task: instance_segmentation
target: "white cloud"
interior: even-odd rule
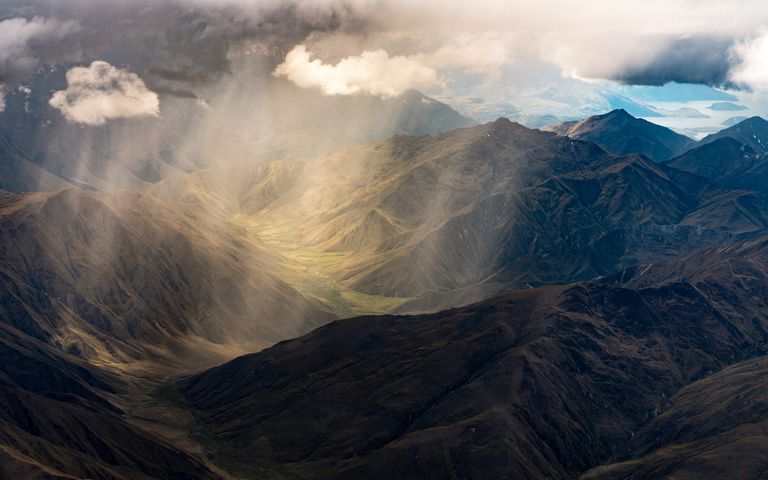
[[[737,64],[731,71],[731,80],[738,84],[742,84],[757,89],[768,89],[768,32],[767,32],[751,40],[740,43],[734,49],[734,53],[739,60]]]
[[[347,56],[335,64],[326,63],[319,59],[313,59],[305,44],[298,45],[289,52],[284,61],[273,73],[277,76],[284,77],[303,88],[319,88],[325,95],[348,95],[362,93],[384,97],[396,96],[409,89],[435,85],[441,83],[440,71],[448,69],[465,69],[475,72],[493,74],[506,63],[510,61],[510,54],[507,47],[508,39],[496,33],[487,33],[480,35],[463,34],[455,37],[453,41],[431,52],[391,57],[384,49],[366,50],[359,55]]]
[[[313,59],[305,45],[297,45],[287,55],[284,62],[276,68],[274,75],[287,78],[301,88],[319,88],[325,95],[348,95],[362,93],[384,97],[396,96],[409,89],[438,83],[438,73],[432,68],[421,64],[416,60],[403,56],[390,57],[385,50],[365,51],[358,56],[352,56],[344,58],[334,65],[325,63],[319,59]]]
[[[88,125],[101,125],[113,119],[153,116],[159,115],[159,99],[156,93],[150,91],[139,76],[126,70],[119,69],[103,61],[95,61],[88,67],[76,67],[69,70],[66,75],[68,86],[66,90],[55,92],[49,102],[51,106],[61,111],[64,116],[71,121]]]

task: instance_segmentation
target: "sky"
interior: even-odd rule
[[[483,122],[501,114],[531,124],[579,117],[627,105],[639,116],[697,135],[696,129],[714,129],[734,117],[768,113],[768,11],[763,0],[581,0],[480,0],[473,2],[445,0],[0,0],[0,94],[29,90],[30,79],[47,68],[65,69],[66,84],[54,91],[24,91],[25,95],[46,96],[49,106],[71,122],[96,127],[115,120],[162,115],[162,98],[182,98],[205,109],[207,98],[225,87],[236,64],[259,59],[258,75],[281,79],[322,95],[395,97],[412,88],[422,91]],[[727,100],[748,110],[718,110],[709,108],[714,102]]]

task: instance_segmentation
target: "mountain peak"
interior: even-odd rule
[[[768,127],[768,120],[767,120],[760,116],[752,116],[735,125],[735,127],[742,125],[745,126],[749,126],[753,127],[755,126]]]
[[[511,125],[513,122],[507,118],[505,117],[500,117],[493,122],[493,123],[499,125]]]
[[[635,119],[635,117],[629,114],[625,109],[621,108],[619,109],[615,109],[605,114],[601,117],[608,118]]]
[[[621,155],[633,153],[642,154],[657,162],[661,162],[681,153],[693,144],[693,140],[664,127],[633,116],[623,109],[615,109],[605,114],[588,117],[570,126],[565,134],[570,137],[576,139],[593,141],[610,153]]]
[[[718,132],[707,136],[698,143],[701,145],[711,143],[719,139],[729,137],[734,139],[750,147],[756,151],[762,153],[768,153],[768,120],[758,116],[753,116],[742,121],[732,126]]]
[[[526,127],[505,117],[500,117],[494,121],[487,124],[489,128],[489,132],[496,132],[500,133],[505,132],[518,132],[527,131],[531,130]]]

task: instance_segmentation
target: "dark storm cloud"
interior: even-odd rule
[[[716,38],[699,36],[674,40],[648,63],[640,67],[635,67],[619,73],[614,79],[626,84],[659,86],[670,82],[700,84],[718,87],[726,86],[731,88],[735,87],[729,79],[729,73],[733,67],[735,61],[732,51],[734,40],[730,38]]]
[[[21,17],[9,18],[0,20],[0,83],[11,83],[16,82],[35,71],[40,64],[51,58],[65,58],[72,59],[72,49],[66,39],[79,31],[79,25],[73,21],[62,21],[34,16],[28,19]]]
[[[210,81],[210,75],[203,71],[183,67],[174,69],[165,67],[150,67],[147,71],[149,74],[164,80],[175,82],[184,82],[192,84],[201,84]]]
[[[346,28],[358,28],[363,21],[345,1],[328,2],[327,8],[311,11],[300,10],[295,2],[278,1],[255,3],[228,1],[117,0],[98,2],[79,0],[58,1],[48,0],[23,2],[12,0],[0,4],[0,23],[5,19],[6,25],[0,24],[0,83],[20,82],[42,64],[86,63],[98,59],[129,67],[144,76],[149,87],[183,96],[194,96],[195,88],[214,81],[230,71],[229,53],[232,47],[247,42],[262,42],[269,45],[273,52],[286,52],[314,31],[334,31]],[[265,59],[279,64],[279,57]]]

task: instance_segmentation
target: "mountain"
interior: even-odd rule
[[[677,259],[632,268],[601,280],[518,291],[463,308],[430,315],[364,317],[335,322],[306,335],[180,381],[177,387],[183,401],[198,419],[198,431],[216,462],[237,474],[265,478],[496,478],[576,478],[590,469],[586,478],[653,478],[679,471],[722,478],[737,471],[759,479],[765,458],[734,450],[764,443],[763,419],[761,369],[754,358],[765,354],[768,281],[768,237],[761,237]]]
[[[722,130],[714,134],[708,135],[699,142],[698,145],[703,145],[725,137],[730,137],[748,146],[755,151],[759,153],[768,153],[768,121],[758,116],[754,116],[740,122],[735,125]]]
[[[432,136],[399,136],[383,141],[352,146],[330,155],[307,160],[275,162],[268,165],[207,170],[157,183],[148,193],[164,201],[184,202],[213,209],[233,218],[276,251],[304,266],[304,271],[287,281],[306,295],[320,299],[339,316],[392,311],[434,311],[477,301],[506,289],[586,279],[610,273],[630,265],[683,254],[766,228],[763,194],[722,190],[707,179],[652,162],[638,155],[612,156],[592,143],[530,129],[501,118],[495,122]]]
[[[138,376],[145,370],[157,375],[197,368],[298,335],[332,318],[319,303],[307,299],[279,279],[280,260],[239,227],[199,209],[160,203],[143,193],[95,194],[72,188],[53,193],[0,194],[0,318],[7,324],[42,342],[90,362],[114,367]]]
[[[430,236],[439,231],[453,218],[467,214],[481,201],[499,193],[512,192],[557,173],[585,167],[596,160],[610,156],[594,145],[530,129],[501,118],[496,122],[433,136],[397,136],[385,141],[355,145],[330,155],[299,162],[276,162],[268,166],[204,171],[188,176],[172,178],[153,187],[149,193],[165,201],[181,199],[213,205],[240,219],[266,242],[286,255],[295,257],[323,274],[326,284],[341,285],[341,296],[362,295],[396,304],[434,288],[450,288],[475,281],[473,263],[483,251],[455,251],[451,269],[437,277],[425,246]],[[420,255],[416,264],[425,267],[401,269],[394,267],[385,273],[377,273],[393,262],[406,262],[409,255]],[[504,228],[501,217],[498,224],[488,224],[484,229]],[[338,296],[338,289],[334,287],[331,295]]]
[[[613,155],[595,144],[501,120],[437,134],[405,135],[348,146],[331,154],[205,169],[170,176],[141,191],[94,192],[71,186],[54,192],[0,193],[0,337],[3,341],[0,387],[8,392],[0,430],[0,453],[7,476],[52,474],[101,478],[202,478],[223,476],[209,460],[247,477],[366,475],[387,465],[394,477],[435,467],[435,476],[488,476],[505,468],[535,478],[545,475],[571,478],[591,468],[630,459],[630,437],[678,390],[724,365],[760,352],[763,236],[768,229],[768,196],[763,192],[732,188],[638,154]],[[273,345],[277,346],[197,376],[206,368]],[[412,467],[415,450],[429,464]],[[417,316],[374,316],[391,313],[432,312]],[[705,248],[705,254],[670,260]],[[321,328],[336,318],[353,318]],[[469,441],[479,431],[479,447]]]
[[[576,122],[569,122],[546,128],[547,130],[576,139],[593,141],[608,151],[615,154],[626,154],[635,153],[644,155],[657,162],[664,161],[684,151],[695,143],[692,139],[676,133],[669,129],[632,116],[622,109],[617,109],[603,115],[592,116]]]
[[[0,479],[49,479],[80,478],[107,479],[209,479],[220,478],[201,461],[172,445],[166,440],[127,421],[118,402],[122,403],[118,395],[126,391],[128,382],[120,376],[100,368],[25,334],[2,321],[0,325],[0,453]]]
[[[748,479],[761,478],[764,473],[765,455],[765,425],[768,420],[762,386],[767,365],[762,346],[755,352],[759,356],[738,362],[688,385],[676,392],[654,418],[635,432],[624,453],[618,456],[616,461],[589,471],[582,478],[591,480],[627,478],[648,479],[664,476],[685,479],[701,478],[726,479],[735,476]],[[738,261],[722,262],[723,257],[715,252],[704,252],[688,262],[664,262],[664,268],[642,273],[637,269],[629,282],[637,286],[645,286],[656,282],[660,270],[678,280],[686,279],[703,268],[711,271],[710,276],[732,276],[736,282],[754,281],[757,286],[764,276],[761,261],[754,261],[763,248],[760,240],[728,248],[728,255],[736,253]],[[735,313],[727,308],[722,311],[726,314]],[[758,335],[764,339],[764,331]]]
[[[41,189],[53,191],[72,186],[68,181],[36,164],[32,159],[26,157],[25,153],[16,148],[12,142],[6,137],[0,136],[0,178],[0,191],[35,191]]]
[[[702,144],[667,162],[669,166],[710,179],[719,185],[726,188],[739,188],[762,191],[768,191],[768,155],[757,153],[754,149],[730,136],[725,136]]]
[[[305,297],[280,279],[285,263],[240,226],[211,212],[171,202],[163,203],[141,192],[95,193],[69,187],[54,193],[0,193],[0,442],[0,478],[189,479],[222,478],[196,451],[195,443],[184,434],[184,418],[165,408],[157,388],[169,378],[199,370],[303,333],[334,318],[323,304]]]
[[[731,478],[758,479],[763,475],[766,458],[765,429],[768,422],[764,384],[768,363],[765,356],[741,362],[683,388],[670,399],[670,405],[652,421],[638,431],[631,443],[631,459],[593,469],[581,477],[586,480],[630,478],[645,479],[668,477],[683,479],[709,478],[714,479],[727,479]]]
[[[614,110],[621,109],[633,116],[640,117],[662,117],[664,115],[646,104],[640,103],[622,95],[605,95],[610,105]]]

